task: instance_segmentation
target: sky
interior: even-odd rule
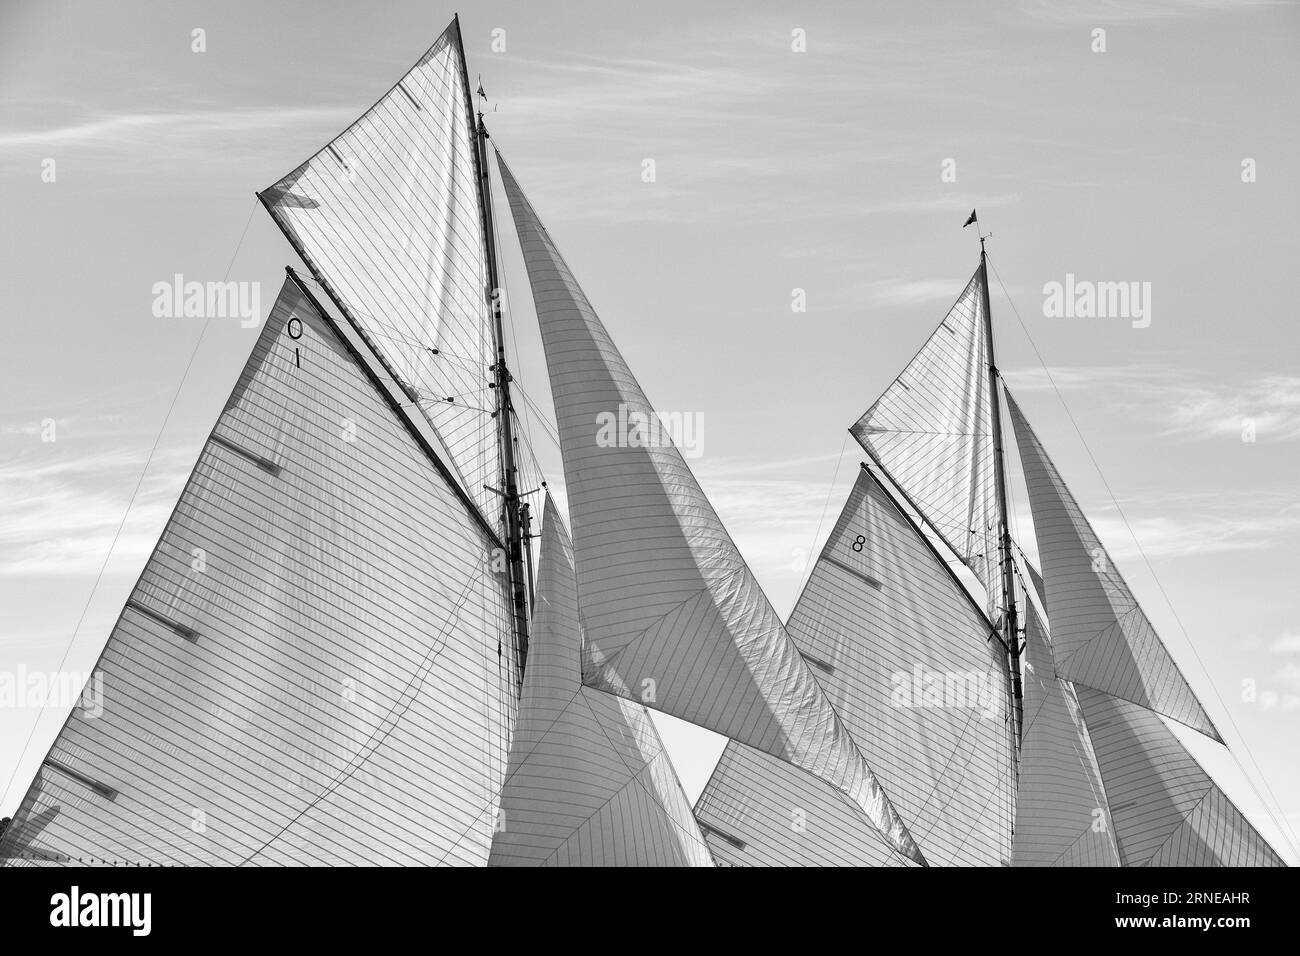
[[[1300,589],[1296,585],[1300,529],[1300,340],[1289,281],[1300,251],[1300,11],[1294,3],[1139,0],[1128,3],[462,3],[459,9],[472,76],[490,94],[492,134],[657,409],[699,415],[704,435],[692,468],[779,612],[789,612],[814,549],[844,502],[859,459],[845,433],[937,325],[978,264],[978,241],[961,223],[975,206],[988,241],[999,364],[1029,418],[1242,766],[1208,742],[1181,735],[1239,806],[1292,863],[1300,860],[1277,823],[1300,832]],[[294,254],[253,198],[357,117],[426,50],[457,10],[425,2],[0,2],[0,671],[90,668],[258,334],[237,322],[154,317],[152,286],[173,276],[260,282],[265,313]],[[12,812],[64,716],[58,709],[0,708],[0,814]],[[1146,319],[1048,316],[1044,286],[1078,281],[1150,283]],[[549,411],[544,364],[517,250],[503,242],[516,375],[530,398]],[[669,719],[659,722],[689,795],[706,782],[717,743]],[[550,477],[561,478],[557,449],[534,421],[531,438]],[[1025,494],[1012,482],[1022,545],[1034,552]]]

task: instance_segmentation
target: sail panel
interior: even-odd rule
[[[1283,861],[1205,772],[1158,715],[1148,709],[1090,688],[1078,687],[1078,695],[1097,756],[1110,807],[1111,821],[1123,866],[1285,866]]]
[[[523,252],[538,315],[556,409],[574,537],[577,580],[586,631],[584,683],[643,703],[805,767],[843,787],[903,853],[915,854],[915,845],[777,617],[670,437],[663,434],[656,413],[504,162],[499,164]]]
[[[622,866],[712,866],[712,859],[648,712],[640,705],[581,684],[581,628],[571,541],[555,504],[548,495],[545,505],[536,608],[520,707],[489,865]]]
[[[912,862],[894,852],[840,789],[762,751],[729,741],[694,811],[714,859],[723,866],[909,866]]]
[[[1008,406],[1025,475],[1041,563],[1057,676],[1150,708],[1222,742],[1217,731],[1026,420],[1016,401],[1007,391]]]
[[[1022,735],[1013,855],[1014,866],[1119,866],[1118,852],[1111,829],[1109,807],[1093,747],[1073,684],[1056,678],[1048,635],[1033,605],[1025,601],[1025,638],[1023,686],[1025,725]]]
[[[454,21],[410,71],[364,115],[300,166],[260,194],[265,206],[311,267],[325,281],[374,348],[417,400],[437,429],[468,492],[490,516],[500,508],[484,485],[499,485],[500,467],[497,430],[491,416],[495,401],[488,385],[496,358],[486,297],[487,271],[483,218],[478,195],[475,136],[464,83],[458,26]]]
[[[509,646],[509,604],[505,581],[491,570],[491,542],[334,331],[292,283],[285,284],[239,380],[90,678],[103,712],[77,707],[57,738],[0,846],[9,862],[80,862],[130,865],[265,864],[481,864],[487,860],[517,687]]]
[[[989,610],[994,613],[998,584],[998,516],[989,367],[991,345],[988,339],[981,274],[977,271],[941,324],[894,382],[850,429],[854,437],[882,466],[959,558],[969,566],[990,594]]]

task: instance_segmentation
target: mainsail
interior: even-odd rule
[[[898,852],[920,861],[916,845],[758,585],[672,441],[658,439],[657,416],[517,182],[497,155],[533,292],[555,402],[574,537],[575,566],[586,635],[585,684],[645,703],[790,762],[843,788]],[[624,434],[604,435],[602,420],[634,423]]]
[[[466,489],[488,515],[498,506],[487,486],[497,484],[500,474],[497,428],[493,421],[487,371],[497,360],[489,324],[485,224],[478,197],[476,148],[458,24],[454,21],[413,68],[365,114],[290,174],[259,194],[269,212],[341,310],[363,331],[376,351],[434,422]]]
[[[792,636],[931,865],[1002,865],[1010,860],[1015,758],[1004,655],[993,627],[921,533],[869,471],[863,469],[786,626]],[[738,862],[759,862],[767,858],[808,865],[875,862],[871,845],[859,847],[843,827],[838,795],[804,785],[792,792],[763,757],[731,743],[696,809],[715,851]],[[750,813],[756,791],[785,812]],[[791,807],[802,810],[801,827],[791,828]]]
[[[502,576],[490,570],[495,541],[396,409],[377,362],[312,302],[304,287],[288,280],[93,673],[103,711],[74,709],[0,843],[7,861],[134,865],[253,864],[482,864],[487,858],[515,703],[513,656],[498,649],[510,641],[509,604]]]
[[[1023,466],[1038,545],[1057,674],[1067,680],[1128,700],[1177,720],[1222,742],[1214,727],[1030,427],[1008,391],[1008,406]]]
[[[993,404],[989,372],[991,343],[984,308],[986,279],[982,268],[974,274],[946,317],[905,369],[849,430],[942,538],[950,549],[971,569],[990,594],[989,609],[995,609],[998,586],[998,507],[993,436]]]
[[[529,658],[489,865],[621,866],[710,866],[713,862],[648,712],[641,704],[582,685],[581,625],[571,542],[556,505],[546,498],[535,616]]]

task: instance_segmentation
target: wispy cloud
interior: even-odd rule
[[[861,287],[866,301],[879,305],[906,305],[938,301],[953,301],[960,293],[959,285],[951,277],[947,278],[905,281],[889,279],[870,282]]]
[[[1294,633],[1286,633],[1272,641],[1268,646],[1268,650],[1273,653],[1280,654],[1300,654],[1300,632]]]
[[[1253,550],[1272,547],[1293,540],[1300,529],[1300,504],[1284,494],[1230,495],[1204,495],[1198,505],[1180,504],[1166,495],[1150,503],[1150,509],[1159,513],[1135,514],[1132,505],[1124,507],[1128,522],[1112,507],[1102,506],[1089,513],[1090,523],[1116,561],[1136,559],[1143,553],[1150,557],[1196,557],[1216,553]]]
[[[1275,675],[1278,680],[1290,688],[1300,691],[1300,664],[1293,661],[1284,665]]]
[[[0,574],[14,576],[62,576],[95,573],[103,564],[111,549],[115,558],[147,555],[172,507],[194,457],[193,449],[170,447],[158,449],[127,517],[127,502],[144,466],[151,440],[119,415],[59,416],[60,439],[47,443],[34,440],[41,427],[22,422],[0,425],[4,458],[0,466],[0,497],[7,505],[0,517]]]
[[[1166,435],[1197,439],[1240,438],[1249,427],[1258,442],[1300,440],[1300,377],[1281,373],[1263,374],[1243,381],[1214,383],[1192,379],[1188,371],[1146,363],[1125,366],[1061,367],[1014,370],[1007,373],[1007,380],[1016,392],[1089,389],[1109,395],[1116,406],[1163,423]]]
[[[1294,0],[1074,0],[1065,4],[1049,0],[1021,0],[1021,10],[1039,19],[1068,23],[1086,23],[1098,25],[1115,22],[1181,19],[1219,13],[1242,13],[1252,8],[1289,7]]]
[[[81,118],[62,125],[0,133],[0,153],[32,149],[77,149],[107,152],[125,152],[157,159],[203,151],[219,154],[253,134],[280,132],[293,127],[313,128],[347,123],[358,111],[355,106],[305,108],[265,108],[106,113]]]

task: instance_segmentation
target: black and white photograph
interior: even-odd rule
[[[263,917],[295,886],[325,912],[390,891],[417,908],[421,885],[484,898],[546,893],[550,879],[388,877],[398,868],[599,868],[606,893],[673,893],[638,868],[858,869],[817,879],[874,922],[949,893],[999,925],[1232,948],[1283,932],[1296,884],[1256,871],[1300,864],[1300,356],[1294,286],[1300,245],[1300,3],[1290,0],[685,1],[343,0],[2,0],[0,24],[0,862],[7,922],[50,938],[203,940],[203,918],[179,897],[240,887]],[[697,893],[766,892],[765,884],[684,874],[669,911]],[[772,911],[815,905],[772,874]]]

